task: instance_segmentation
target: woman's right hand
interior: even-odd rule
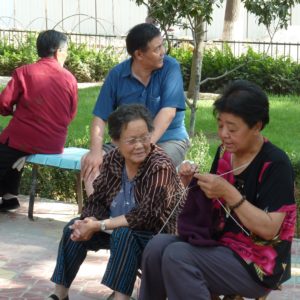
[[[198,172],[198,166],[194,163],[190,161],[184,161],[179,167],[178,173],[181,180],[185,187],[187,187],[191,181],[194,175],[194,174]]]

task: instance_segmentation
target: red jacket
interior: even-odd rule
[[[56,59],[52,58],[43,58],[35,63],[23,66],[14,71],[12,78],[0,95],[0,114],[4,116],[13,115],[8,125],[2,132],[0,136],[0,143],[4,143],[8,142],[9,147],[29,153],[62,153],[67,134],[67,127],[76,114],[78,98],[77,89],[77,83],[75,77],[68,71],[59,65]]]

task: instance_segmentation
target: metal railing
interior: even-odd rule
[[[234,56],[239,56],[244,53],[246,53],[250,46],[256,53],[264,53],[276,59],[280,57],[288,57],[299,64],[300,56],[300,43],[281,43],[277,42],[275,43],[257,41],[258,42],[250,41],[211,41],[207,42],[207,46],[212,46],[222,50],[224,50],[226,44],[230,48]]]
[[[246,53],[250,46],[255,52],[267,54],[274,58],[287,57],[298,63],[300,62],[300,43],[273,43],[257,41],[207,41],[206,49],[216,48],[223,51],[227,45],[231,50],[234,56],[239,56],[244,53]],[[73,33],[66,33],[71,41],[77,45],[84,44],[90,48],[97,49],[111,46],[115,48],[120,52],[125,51],[125,36],[116,36]],[[32,31],[18,30],[0,30],[0,39],[8,44],[17,45],[24,42],[29,34],[36,33]],[[172,38],[172,44],[175,46],[180,46],[180,44],[185,43],[194,44],[191,40]]]
[[[71,41],[77,45],[84,44],[91,48],[99,48],[106,47],[110,46],[118,48],[125,48],[125,37],[121,36],[100,35],[88,34],[70,33],[66,33],[70,41]],[[5,42],[10,45],[19,45],[25,42],[29,35],[37,34],[39,33],[35,31],[17,30],[12,30],[14,29],[6,30],[0,29],[0,40]]]

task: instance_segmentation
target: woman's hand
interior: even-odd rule
[[[248,230],[264,239],[269,240],[273,239],[278,233],[284,219],[285,213],[274,212],[268,213],[250,203],[246,200],[233,211],[238,215],[240,223],[244,225]],[[208,198],[222,198],[226,201],[228,205],[232,206],[236,204],[240,201],[242,196],[239,191],[222,177],[212,174],[195,174],[195,176],[198,180],[198,184],[204,192]]]
[[[207,197],[212,199],[215,198],[219,198],[230,199],[234,197],[234,196],[238,198],[238,200],[241,196],[241,195],[236,188],[223,178],[217,175],[213,174],[195,174],[194,177],[198,180],[197,182],[200,187],[206,195]]]
[[[93,235],[97,230],[98,224],[96,219],[92,217],[88,217],[83,220],[76,220],[73,225],[69,226],[73,231],[71,235],[71,239],[74,241],[85,241],[90,240]]]
[[[195,173],[198,172],[198,166],[195,164],[191,162],[187,161],[184,161],[179,167],[178,173],[181,180],[185,187],[187,187],[192,179]]]

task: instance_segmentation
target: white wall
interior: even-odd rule
[[[58,30],[76,33],[124,36],[133,25],[146,21],[147,9],[143,6],[137,6],[134,1],[130,0],[0,0],[0,29],[15,29],[36,30],[38,31],[55,27]],[[267,32],[264,26],[258,26],[257,21],[255,16],[250,14],[243,8],[240,17],[240,30],[237,34],[239,40],[255,40],[267,38]],[[223,29],[223,22],[225,11],[225,1],[223,6],[214,10],[212,24],[207,26],[206,40],[215,40],[220,39]],[[291,24],[300,26],[300,5],[297,5],[292,11],[292,17]],[[173,33],[175,37],[184,37],[191,36],[190,31],[177,28],[173,28]],[[295,42],[294,37],[291,42]],[[300,34],[298,40],[300,42]]]
[[[0,29],[43,30],[55,27],[58,30],[69,32],[90,34],[113,35],[126,35],[127,31],[134,25],[145,21],[147,13],[146,7],[138,7],[134,1],[128,0],[0,0]]]

